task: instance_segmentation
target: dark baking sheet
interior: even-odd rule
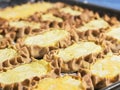
[[[118,18],[120,21],[120,10],[117,10],[105,7],[94,5],[90,3],[85,3],[81,2],[78,0],[1,0],[0,3],[0,8],[4,8],[4,7],[17,5],[29,2],[45,1],[50,2],[61,2],[72,5],[77,5],[84,8],[87,8],[96,12],[98,12],[102,17],[105,13],[106,14],[110,16],[114,16]],[[120,81],[117,82],[109,86],[102,89],[100,90],[120,90]]]

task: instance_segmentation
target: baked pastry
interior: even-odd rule
[[[36,60],[28,64],[24,64],[12,69],[5,72],[0,73],[0,88],[2,88],[4,90],[12,89],[15,90],[29,90],[35,86],[39,80],[50,75],[50,72],[52,75],[52,73],[54,74],[55,73],[53,69],[51,67],[50,69],[49,63],[44,60]]]
[[[28,47],[31,54],[31,56],[36,57],[34,58],[39,58],[43,57],[43,55],[47,53],[51,50],[59,48],[63,47],[62,48],[66,47],[71,44],[71,38],[69,32],[68,32],[64,30],[54,29],[52,30],[46,31],[40,34],[36,35],[28,36],[19,40],[18,42],[19,42],[23,44]]]
[[[119,72],[120,66],[120,56],[114,55],[109,55],[107,56],[103,59],[97,60],[95,63],[91,64],[90,69],[91,75],[92,73],[92,78],[95,88],[98,89],[105,87],[119,80],[120,79],[119,75],[120,77],[120,70]]]
[[[41,28],[41,24],[39,23],[25,21],[21,20],[22,21],[10,21],[6,24],[8,24],[8,26],[6,26],[6,33],[8,33],[12,32],[16,33],[15,40],[17,40],[17,39],[27,35],[31,35],[34,34],[39,33],[43,30]]]
[[[77,32],[80,39],[81,40],[85,40],[98,41],[100,34],[101,33],[107,31],[108,27],[109,29],[109,24],[104,20],[100,18],[98,19],[92,20],[82,26],[80,26],[80,27],[76,29],[76,33]]]
[[[86,9],[80,8],[82,7],[72,6],[68,6],[64,7],[60,9],[59,10],[59,11],[61,14],[57,16],[65,18],[63,19],[67,21],[68,21],[69,24],[73,25],[78,28],[79,26],[83,25],[83,24],[88,22],[93,19],[98,18],[99,18],[99,14],[93,12],[93,11]]]
[[[84,83],[83,82],[81,78],[79,77],[77,77],[66,75],[65,76],[57,78],[46,78],[40,81],[35,89],[32,90],[51,90],[49,89],[56,90],[67,90],[65,89],[74,90],[89,90],[87,89],[92,90],[93,90],[93,87],[91,86],[89,86],[89,88],[84,87],[87,85],[82,85],[85,84],[85,80]]]
[[[18,44],[15,45],[10,47],[3,48],[5,49],[0,49],[0,57],[1,55],[0,60],[0,71],[2,71],[10,69],[18,66],[22,64],[31,62],[30,55],[28,50],[27,47],[23,46],[21,46]]]
[[[16,6],[12,8],[12,7],[5,8],[4,10],[0,10],[1,14],[0,12],[0,17],[6,19],[10,20],[8,19],[14,19],[25,18],[35,13],[36,12],[38,12],[43,11],[43,12],[47,10],[48,9],[53,7],[53,4],[45,2],[46,3],[42,2],[43,3],[38,2],[38,3],[31,4],[31,3],[24,4],[20,6]],[[42,8],[43,7],[45,8]]]
[[[9,37],[5,37],[2,35],[0,35],[0,49],[5,48],[12,44],[13,40],[8,36]]]
[[[74,72],[78,71],[81,67],[87,68],[89,67],[89,63],[90,63],[94,62],[97,57],[101,57],[105,54],[103,53],[107,53],[106,51],[104,52],[104,47],[101,46],[96,44],[93,42],[84,42],[80,41],[82,42],[75,43],[72,45],[64,49],[61,49],[49,52],[49,53],[44,56],[44,59],[50,62],[51,62],[52,67],[60,67],[62,72]]]
[[[46,90],[50,89],[54,90],[62,90],[66,89],[75,90],[98,90],[111,84],[117,81],[120,81],[120,71],[119,73],[120,64],[119,66],[120,60],[120,22],[116,17],[112,17],[107,15],[103,13],[99,14],[99,13],[89,9],[78,6],[73,5],[69,5],[62,3],[36,2],[38,3],[29,3],[21,5],[0,9],[0,89],[5,90],[39,90],[43,89]],[[111,50],[113,54],[108,54]],[[41,60],[35,60],[34,58],[39,59]]]
[[[115,53],[118,53],[120,50],[120,34],[119,36],[120,30],[120,26],[114,26],[116,27],[111,27],[110,30],[105,33],[101,33],[100,40],[102,44],[107,46],[111,48],[110,49]]]

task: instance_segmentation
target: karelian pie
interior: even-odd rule
[[[0,88],[2,88],[4,90],[10,90],[8,89],[17,90],[29,90],[36,86],[37,82],[43,78],[47,77],[48,76],[55,75],[55,74],[57,75],[56,71],[54,73],[54,69],[50,68],[49,63],[44,60],[35,60],[30,63],[28,64],[23,64],[15,68],[9,70],[5,72],[0,73]],[[57,72],[58,70],[56,68]]]
[[[42,27],[47,28],[45,27],[50,28],[59,28],[57,27],[62,28],[63,26],[67,26],[64,24],[66,24],[64,19],[62,17],[58,17],[60,16],[55,14],[60,14],[56,11],[53,10],[55,9],[49,9],[49,10],[43,13],[42,12],[38,12],[32,15],[25,20],[32,22],[30,21],[33,21],[39,23],[43,24],[42,25]]]
[[[97,62],[95,62],[92,64],[91,64],[89,72],[90,72],[92,76],[91,75],[93,83],[95,88],[98,89],[105,87],[115,82],[120,80],[120,56],[118,55],[108,55],[103,59],[99,59],[95,61]]]
[[[23,20],[18,21],[20,20],[16,21],[9,21],[5,23],[7,24],[5,28],[6,28],[6,33],[11,33],[9,32],[13,33],[11,32],[16,33],[15,40],[17,40],[17,39],[22,37],[28,35],[39,33],[42,31],[41,26],[41,24],[39,23],[25,21]]]
[[[85,81],[79,77],[69,76],[70,75],[66,75],[61,77],[55,78],[47,78],[40,80],[40,81],[35,89],[32,90],[94,90],[92,85],[91,84],[87,84],[91,82],[92,81],[88,79],[88,81]]]
[[[21,46],[18,44],[14,45],[10,47],[8,47],[1,49],[0,50],[0,72],[6,70],[16,67],[22,64],[31,62],[30,55],[28,50],[27,47],[23,46]]]
[[[101,33],[100,40],[100,41],[102,44],[107,46],[111,48],[110,49],[115,53],[118,53],[120,50],[120,25],[118,26],[114,26],[110,28],[110,30],[105,33]]]
[[[36,12],[41,12],[39,11],[44,12],[48,9],[53,7],[53,4],[45,2],[46,3],[42,2],[43,3],[37,2],[39,3],[32,3],[34,4],[29,3],[18,6],[12,7],[8,7],[4,9],[1,9],[0,12],[0,17],[8,20],[12,19],[16,20],[15,19],[25,18],[35,13]],[[45,8],[42,8],[43,7]]]
[[[109,24],[104,20],[101,18],[98,19],[95,19],[90,21],[82,26],[81,26],[77,28],[76,27],[76,31],[81,41],[82,40],[87,40],[98,41],[101,31],[102,32],[108,31],[106,30],[109,28]]]
[[[54,30],[49,30],[37,35],[27,36],[23,38],[19,39],[19,40],[18,42],[22,44],[23,44],[28,47],[31,54],[31,56],[36,57],[34,58],[39,58],[43,57],[43,55],[47,53],[51,50],[60,48],[64,48],[71,44],[71,40],[70,33],[68,31],[59,29],[52,29]]]
[[[80,8],[82,7],[72,6],[68,6],[64,7],[58,10],[60,11],[58,12],[62,13],[58,16],[62,16],[66,21],[67,19],[68,23],[73,25],[78,28],[79,26],[84,24],[85,23],[89,22],[91,20],[97,18],[99,18],[99,14],[98,13],[94,13],[93,11],[86,9]]]
[[[106,53],[108,52],[104,49],[105,48],[101,46],[94,43],[95,42],[90,42],[86,41],[86,42],[81,41],[77,43],[75,43],[72,45],[64,49],[54,50],[50,52],[44,56],[44,59],[50,62],[51,62],[52,67],[60,67],[62,72],[74,72],[78,71],[81,67],[86,68],[90,67],[89,66],[89,63],[91,63],[95,61],[97,57],[101,57]]]

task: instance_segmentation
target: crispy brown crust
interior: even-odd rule
[[[11,48],[17,51],[18,55],[13,58],[6,60],[5,61],[0,63],[0,73],[2,71],[6,71],[7,70],[15,67],[19,65],[31,62],[30,55],[28,50],[27,47],[23,46],[21,46],[18,44],[14,45],[12,45]]]
[[[17,82],[10,84],[8,84],[0,83],[0,88],[3,90],[31,90],[36,87],[38,82],[42,79],[46,78],[47,77],[56,77],[60,75],[60,72],[58,68],[55,69],[55,68],[52,70],[51,71],[49,74],[41,76],[35,76],[31,78],[27,78],[23,81],[21,82]]]
[[[28,45],[30,46],[26,45],[24,46],[28,47],[31,57],[40,58],[42,58],[44,55],[45,54],[54,49],[63,48],[64,48],[70,45],[72,41],[71,42],[71,38],[70,35],[67,36],[57,42],[56,46],[50,46],[46,47],[35,45]],[[22,38],[17,41],[22,45],[24,45],[24,38]],[[45,32],[47,31],[43,31],[41,34]]]
[[[42,24],[40,25],[43,26],[37,29],[32,29],[32,28],[28,26],[29,27],[23,27],[19,28],[14,26],[14,27],[9,25],[9,22],[6,22],[5,24],[0,27],[1,28],[1,32],[0,33],[3,34],[7,37],[9,37],[15,41],[17,41],[17,39],[21,38],[27,35],[31,35],[36,34],[42,32],[42,30],[47,28],[48,27]],[[14,22],[14,21],[13,20],[13,22]],[[18,20],[18,22],[19,22],[19,21]]]
[[[120,24],[119,19],[118,21],[117,17],[113,16],[114,17],[111,17],[106,14],[103,16],[103,19],[108,22],[111,26],[118,25]]]
[[[77,59],[73,59],[67,62],[66,62],[61,58],[56,56],[59,51],[60,50],[54,50],[45,55],[44,54],[44,59],[48,61],[49,63],[50,61],[51,67],[57,67],[61,68],[61,71],[64,72],[75,72],[79,70],[81,68],[89,68],[89,67],[91,63],[96,61],[97,58],[103,58],[106,53],[108,53],[109,50],[108,49],[104,49],[104,50],[98,53],[94,53],[84,56],[81,57]]]
[[[103,33],[108,30],[109,27],[105,29],[100,28],[102,29],[95,30],[91,30],[81,31],[76,29],[77,35],[78,35],[80,40],[87,40],[92,41],[99,42],[100,34]]]
[[[104,78],[100,78],[99,76],[93,75],[88,69],[84,69],[83,68],[79,69],[79,72],[78,73],[82,76],[80,77],[85,78],[87,75],[89,79],[91,79],[92,82],[90,83],[93,84],[93,85],[95,89],[95,90],[99,90],[112,84],[113,83],[114,83],[120,80],[120,74],[119,74],[114,77],[110,79]]]
[[[113,53],[119,53],[120,51],[120,42],[116,39],[111,36],[108,36],[104,34],[106,33],[102,33],[101,32],[100,36],[99,40],[100,38],[99,43],[103,46],[105,46],[110,48]]]
[[[62,26],[65,26],[66,22],[72,26],[79,27],[79,26],[84,24],[85,23],[93,19],[98,18],[99,18],[99,14],[98,13],[94,13],[93,11],[86,9],[81,8],[76,6],[71,7],[73,6],[69,7],[72,8],[74,10],[76,10],[82,12],[81,15],[75,16],[68,14],[67,14],[63,12],[62,13],[58,10],[61,8],[54,7],[50,9],[49,8],[46,12],[42,13],[44,12],[38,12],[33,15],[32,15],[25,20],[39,22],[41,23],[45,23],[43,24],[49,27],[47,28],[52,28],[57,27],[62,28]],[[45,14],[46,13],[51,13],[55,16],[59,17],[59,18],[63,19],[63,22],[51,21],[42,21],[42,20],[41,16]],[[68,6],[69,5],[65,5],[64,7]]]
[[[7,38],[2,38],[0,41],[0,49],[2,49],[7,47],[11,45],[12,44],[12,40],[10,38],[6,37]]]

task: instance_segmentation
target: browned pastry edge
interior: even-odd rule
[[[119,19],[118,21],[117,17],[113,16],[111,17],[106,14],[103,16],[104,21],[105,20],[106,21],[112,26],[120,24]]]
[[[42,23],[46,23],[44,24],[51,28],[55,27],[56,25],[60,27],[60,29],[61,27],[62,29],[61,24],[65,24],[63,23],[66,22],[73,26],[78,27],[81,25],[82,25],[87,22],[93,19],[98,18],[100,17],[98,13],[94,13],[93,11],[87,9],[83,9],[76,6],[71,6],[70,7],[74,9],[72,10],[77,10],[82,12],[81,15],[75,16],[73,16],[68,13],[67,14],[63,12],[62,13],[58,10],[61,8],[54,7],[49,9],[45,12],[37,12],[26,19],[26,20],[31,21],[39,22]],[[55,16],[60,18],[63,19],[63,22],[51,21],[42,21],[41,16],[46,13],[51,13]],[[70,5],[66,5],[63,7],[68,6]]]
[[[80,68],[78,73],[82,76],[80,77],[83,77],[83,79],[86,75],[90,78],[95,89],[96,90],[98,90],[108,86],[111,85],[111,84],[116,82],[120,80],[120,74],[119,74],[112,78],[111,79],[103,78],[100,77],[92,74],[89,70],[90,69],[86,69]]]
[[[109,47],[113,53],[120,53],[120,42],[116,39],[114,37],[105,35],[105,33],[101,33],[100,36],[99,40],[100,39],[99,43],[103,46],[108,47]]]
[[[55,46],[47,46],[47,47],[36,45],[26,45],[24,43],[24,38],[20,38],[18,41],[18,43],[22,44],[20,45],[25,45],[27,47],[28,47],[29,51],[31,56],[37,58],[42,58],[44,55],[45,54],[54,49],[63,48],[67,47],[68,46],[72,43],[70,33],[69,35],[58,41]],[[48,31],[43,31],[41,34],[45,32],[46,32]]]
[[[7,70],[15,67],[22,64],[31,62],[33,60],[30,59],[30,55],[28,50],[27,47],[23,46],[21,46],[18,44],[14,45],[10,46],[12,47],[9,47],[17,51],[18,55],[13,58],[6,60],[0,63],[0,72],[5,71]]]
[[[15,27],[10,26],[9,23],[10,22],[6,22],[3,26],[0,27],[0,31],[1,29],[0,33],[6,36],[6,37],[10,37],[11,39],[16,40],[27,35],[30,35],[40,33],[42,32],[42,30],[47,28],[47,26],[42,24],[41,26],[43,26],[38,29],[32,29],[32,28],[28,26],[29,27],[24,27],[18,28],[14,26]],[[18,20],[18,22],[19,22],[19,21]]]
[[[6,48],[7,47],[11,45],[12,45],[13,42],[12,39],[9,38],[9,37],[5,37],[1,39],[0,42],[0,49]]]
[[[56,56],[59,51],[60,50],[54,50],[45,55],[44,54],[44,59],[48,61],[49,63],[50,61],[51,67],[57,67],[61,68],[61,71],[64,72],[75,72],[79,70],[81,68],[89,68],[90,64],[90,63],[95,62],[97,58],[103,58],[105,54],[107,54],[109,51],[109,49],[107,48],[98,53],[92,53],[88,55],[84,56],[81,57],[77,59],[73,59],[67,62],[66,62],[61,58]]]
[[[92,41],[99,42],[100,34],[103,33],[108,30],[109,27],[105,29],[100,28],[102,29],[95,30],[91,30],[83,31],[78,31],[76,28],[76,32],[79,37],[80,40],[87,40]]]
[[[36,87],[37,83],[42,79],[46,78],[47,77],[55,77],[59,76],[60,72],[58,68],[55,68],[52,70],[51,71],[49,74],[41,76],[35,76],[31,78],[27,78],[23,81],[21,82],[17,82],[10,84],[8,84],[0,83],[0,88],[2,88],[2,90],[31,90]]]

